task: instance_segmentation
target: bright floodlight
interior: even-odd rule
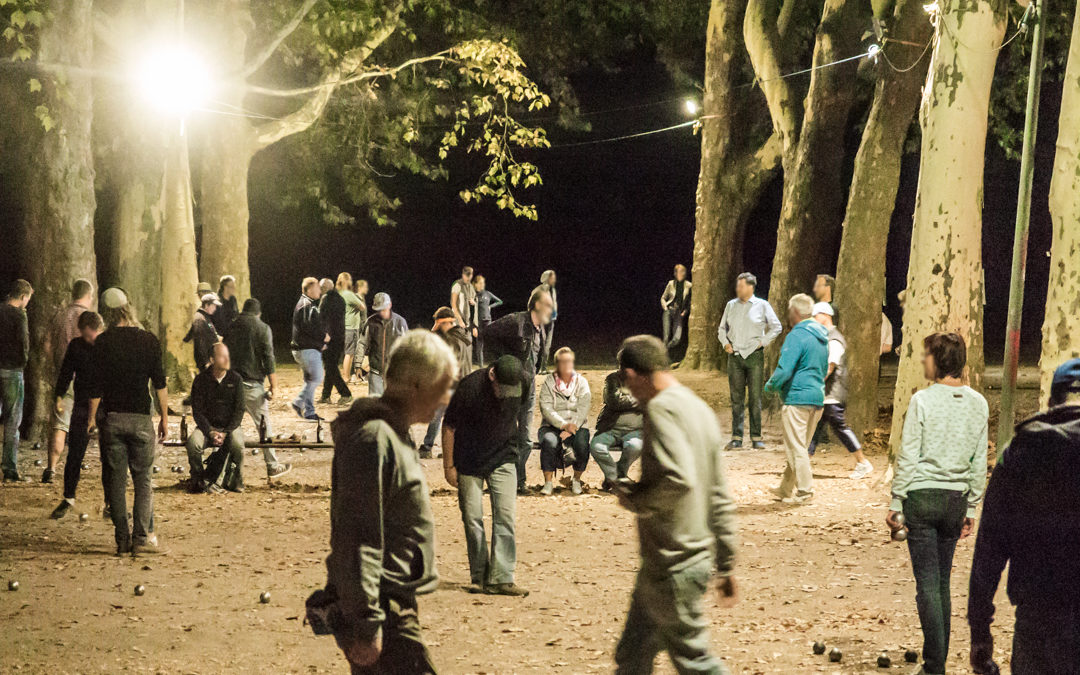
[[[699,105],[696,100],[691,98],[686,100],[684,104],[685,111],[690,115],[693,116],[697,115],[700,109]]]
[[[146,102],[163,112],[182,116],[204,104],[209,93],[210,79],[202,61],[190,51],[178,46],[157,48],[147,54],[137,66],[136,77],[140,93]]]

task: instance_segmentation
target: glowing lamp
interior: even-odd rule
[[[684,103],[684,108],[687,114],[692,116],[696,116],[701,108],[695,99],[687,99]]]
[[[195,55],[181,46],[158,48],[148,53],[137,66],[135,78],[141,96],[148,104],[162,112],[183,117],[193,109],[204,104],[210,92],[210,77],[202,61]]]

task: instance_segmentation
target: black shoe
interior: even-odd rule
[[[130,554],[132,550],[132,545],[130,541],[119,544],[117,546],[116,556],[118,557]]]
[[[56,508],[52,512],[50,516],[51,519],[59,519],[65,516],[72,506],[67,500],[62,500]]]
[[[317,403],[327,405],[331,403],[331,397],[329,396],[324,396],[319,399]]]
[[[26,483],[31,481],[29,479],[22,476],[19,473],[16,472],[12,473],[5,473],[3,478],[3,482],[9,482]]]
[[[419,457],[422,459],[431,459],[433,456],[431,447],[426,445],[421,445],[419,449]]]
[[[519,485],[517,489],[517,494],[520,496],[526,496],[532,493],[530,489],[525,485]]]
[[[600,488],[601,491],[605,492],[614,493],[615,489],[616,483],[605,478]]]
[[[741,439],[737,440],[733,439],[727,445],[725,449],[732,450],[741,449],[743,444]]]
[[[50,484],[53,482],[54,470],[46,468],[43,472],[41,480],[41,483],[46,484]]]

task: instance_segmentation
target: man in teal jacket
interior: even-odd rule
[[[824,401],[824,383],[828,368],[828,331],[811,319],[813,300],[806,294],[797,294],[790,299],[788,306],[789,322],[794,326],[784,342],[777,367],[763,388],[767,392],[778,391],[783,402],[782,417],[786,459],[786,467],[779,487],[773,491],[784,503],[802,504],[812,500],[813,484],[808,448],[822,413]]]

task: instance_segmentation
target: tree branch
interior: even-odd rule
[[[448,49],[428,56],[413,58],[392,67],[380,66],[371,70],[356,74],[333,83],[326,81],[311,86],[291,89],[278,89],[256,86],[250,86],[246,88],[247,93],[277,97],[292,97],[315,93],[327,87],[337,87],[361,81],[394,75],[400,71],[413,66],[434,61],[444,61],[449,60],[449,54],[453,51]]]
[[[777,26],[781,8],[777,0],[748,0],[743,27],[745,45],[759,84],[765,96],[775,132],[779,135],[785,155],[797,139],[799,119],[797,102],[786,79],[781,78],[780,38]]]
[[[359,46],[347,52],[339,64],[326,75],[317,91],[297,110],[283,118],[257,126],[255,130],[255,142],[254,151],[256,152],[290,135],[306,130],[321,116],[335,89],[348,77],[357,71],[376,49],[397,30],[403,4],[399,3],[389,13],[382,25]]]
[[[241,78],[247,78],[256,72],[268,61],[285,39],[297,29],[306,15],[319,0],[304,0],[303,4],[289,21],[279,31],[244,67],[240,74]]]

